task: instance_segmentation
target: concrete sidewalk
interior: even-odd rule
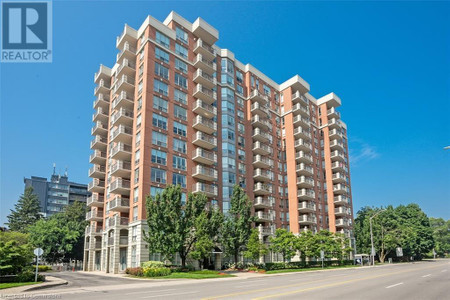
[[[39,283],[35,285],[17,287],[5,289],[0,290],[0,297],[2,298],[3,295],[22,294],[26,292],[29,292],[47,288],[59,286],[63,285],[67,285],[68,283],[67,281],[53,276],[46,275],[45,278],[45,282]]]

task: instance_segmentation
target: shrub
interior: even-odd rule
[[[16,279],[16,282],[31,282],[35,280],[35,273],[29,270],[27,270],[17,275]],[[38,274],[37,280],[40,281],[45,281],[45,276],[40,274]]]
[[[145,261],[147,262],[143,262],[141,265],[142,268],[161,268],[165,267],[164,263],[160,261]]]
[[[135,267],[133,268],[126,268],[125,273],[133,276],[138,276],[142,277],[143,275],[143,269],[140,267]]]
[[[38,272],[45,272],[53,269],[52,268],[51,266],[43,265],[39,265],[38,268]],[[36,265],[34,265],[32,267],[34,271],[36,269]]]
[[[171,270],[169,268],[163,267],[155,268],[151,268],[145,267],[144,269],[143,267],[143,272],[144,276],[149,277],[155,277],[166,276],[171,274]]]

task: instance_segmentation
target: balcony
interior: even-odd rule
[[[217,186],[216,186],[209,184],[198,182],[192,185],[192,193],[196,194],[197,193],[203,193],[208,197],[217,197],[218,193],[218,191]]]
[[[111,69],[103,65],[100,65],[99,70],[95,73],[94,77],[94,81],[95,83],[99,83],[100,80],[109,81],[111,76]]]
[[[255,195],[268,195],[272,193],[272,186],[270,185],[259,182],[254,184],[254,191]]]
[[[192,24],[192,33],[200,39],[208,43],[209,44],[211,44],[215,43],[218,39],[219,34],[217,30],[200,18],[197,18]]]
[[[308,189],[302,188],[304,189],[299,189],[297,192],[297,197],[302,200],[314,200],[315,198],[315,194],[314,190],[310,189]]]
[[[272,207],[272,203],[265,197],[259,196],[257,197],[255,197],[254,204],[254,208],[259,209],[270,208]]]
[[[263,105],[267,105],[269,101],[269,99],[268,95],[263,94],[256,89],[255,89],[250,93],[250,97],[249,98],[253,101],[251,102],[256,101]]]
[[[256,222],[269,222],[274,221],[274,219],[273,215],[260,211],[259,211],[255,213],[255,217],[257,218]]]
[[[308,201],[302,201],[304,202],[300,202],[298,206],[298,211],[302,213],[312,213],[316,211],[316,205]]]
[[[129,212],[130,206],[130,202],[128,198],[123,198],[119,196],[115,196],[108,204],[109,206],[109,210],[114,211],[125,212]]]
[[[202,69],[202,70],[210,75],[211,75],[215,72],[217,68],[216,63],[211,60],[209,60],[201,54],[197,54],[197,55],[194,61],[194,67]]]
[[[89,177],[93,178],[97,178],[104,179],[105,177],[105,166],[103,165],[99,165],[97,164],[93,166],[89,169]]]
[[[198,84],[199,84],[208,89],[210,89],[214,88],[217,84],[217,79],[212,76],[202,71],[202,69],[197,69],[197,70],[194,75],[193,81]]]
[[[88,236],[88,235],[101,236],[102,232],[102,227],[100,226],[87,226],[85,230],[85,235]]]
[[[275,232],[271,227],[261,226],[257,226],[258,231],[259,235],[266,236],[272,235],[276,233]]]
[[[128,236],[120,236],[119,239],[119,246],[128,246]]]
[[[344,153],[340,151],[336,150],[334,151],[332,151],[330,156],[332,161],[339,161],[344,162],[345,160]]]
[[[273,150],[269,146],[262,143],[258,141],[257,141],[253,143],[253,147],[252,149],[255,154],[265,155],[272,154]]]
[[[302,151],[311,152],[312,150],[312,145],[311,143],[306,141],[307,140],[299,139],[297,140],[295,140],[294,145],[295,149],[298,150]]]
[[[303,105],[309,106],[309,100],[303,95],[298,91],[293,94],[292,95],[292,102],[295,104],[299,103]]]
[[[118,62],[119,64],[122,60],[127,59],[134,61],[136,58],[136,48],[130,45],[132,44],[136,45],[136,42],[132,42],[131,44],[128,42],[126,42],[123,47],[122,50],[120,50],[116,57],[117,64]]]
[[[116,93],[123,91],[130,92],[128,93],[133,93],[134,91],[135,80],[130,76],[125,75],[121,75],[123,76],[119,78],[114,82],[114,87],[113,92]]]
[[[332,140],[330,143],[330,149],[333,150],[339,150],[343,151],[345,148],[344,149],[344,144],[340,142],[337,140]]]
[[[347,166],[343,163],[339,161],[335,161],[337,162],[333,162],[331,166],[333,171],[341,171],[346,172],[347,170]]]
[[[125,25],[123,32],[117,37],[116,42],[116,47],[120,49],[121,49],[123,45],[131,44],[136,44],[137,38],[136,39],[137,34],[136,30],[135,30],[127,25]]]
[[[328,119],[329,118],[340,118],[340,113],[337,111],[335,107],[333,107],[327,110]]]
[[[116,72],[116,77],[120,77],[122,75],[131,76],[129,77],[134,78],[136,71],[136,67],[135,63],[130,60],[126,58],[124,58],[121,63]]]
[[[255,182],[261,181],[264,182],[270,181],[272,180],[272,176],[270,171],[258,168],[254,170],[254,173],[253,178]]]
[[[304,129],[304,128],[300,126],[301,127],[296,127],[294,130],[294,137],[297,138],[301,138],[310,140],[311,138],[311,131],[308,129]]]
[[[334,196],[334,202],[335,206],[346,205],[350,204],[350,198],[344,195],[337,195],[339,196]]]
[[[101,108],[104,112],[109,111],[109,105],[110,101],[109,96],[110,95],[100,94],[96,97],[98,98],[93,102],[93,107],[94,109],[98,109]]]
[[[298,152],[297,151],[295,157],[298,163],[299,162],[303,162],[301,163],[311,164],[313,160],[312,155],[309,154],[305,152],[301,151]]]
[[[298,104],[293,105],[292,110],[293,114],[296,115],[300,114],[301,115],[305,117],[305,118],[309,118],[310,113],[309,112],[308,108],[304,106],[303,107],[301,103],[296,103]]]
[[[347,177],[342,173],[335,173],[332,175],[332,179],[333,183],[343,183],[347,182]]]
[[[315,216],[309,215],[300,215],[299,218],[299,223],[302,225],[309,225],[316,224],[317,222],[317,220]]]
[[[210,119],[216,116],[217,114],[217,108],[213,106],[203,102],[202,100],[197,100],[194,102],[194,106],[193,111],[195,113],[203,116]]]
[[[252,134],[253,141],[254,140],[261,142],[265,142],[266,143],[272,140],[272,139],[269,133],[265,132],[259,128],[254,128]]]
[[[273,165],[273,160],[258,154],[253,157],[253,166],[256,168],[271,168]]]
[[[260,128],[263,130],[267,131],[268,130],[272,130],[272,126],[269,120],[261,118],[259,115],[256,115],[252,117],[251,121],[252,125]]]
[[[110,123],[112,126],[116,126],[122,124],[131,127],[133,124],[133,117],[134,115],[132,111],[127,110],[123,108],[121,108],[117,111],[116,111],[112,114]]]
[[[97,194],[99,193],[95,193],[93,194],[87,198],[87,202],[86,203],[88,207],[103,207],[104,205],[104,196]]]
[[[251,104],[251,111],[253,114],[257,114],[261,116],[263,118],[271,115],[270,114],[269,108],[263,105],[258,102],[253,102],[255,103]]]
[[[98,222],[103,220],[103,213],[102,211],[98,211],[95,209],[92,210],[86,213],[86,220],[89,221],[96,221]]]
[[[106,81],[102,79],[101,79],[97,87],[95,87],[94,91],[94,95],[97,96],[100,94],[104,94],[109,95],[110,93],[110,87],[109,83],[106,83]]]
[[[328,120],[328,127],[331,129],[337,128],[336,129],[340,128],[341,124],[339,120],[335,118],[332,118]]]
[[[208,165],[213,165],[211,164],[217,163],[217,154],[211,151],[208,151],[204,149],[200,148],[196,148],[192,153],[193,159],[193,161]]]
[[[105,181],[97,178],[94,178],[88,185],[88,191],[92,193],[96,192],[97,193],[103,193],[105,188]]]
[[[197,115],[194,119],[193,129],[199,130],[208,134],[211,134],[217,131],[217,123],[211,119],[205,118],[199,115]]]
[[[310,126],[310,119],[308,118],[303,117],[300,115],[298,115],[293,118],[293,122],[294,126],[301,126],[306,129],[309,130]]]
[[[195,89],[194,90],[193,96],[197,98],[198,99],[203,100],[205,103],[210,104],[214,103],[217,99],[217,94],[216,92],[212,90],[202,86],[201,84],[197,84]]]
[[[296,165],[296,170],[297,174],[302,175],[308,176],[312,176],[314,172],[312,167],[303,163],[301,163]]]
[[[106,223],[107,227],[128,227],[129,222],[129,218],[127,217],[120,217],[116,216],[116,217],[109,218]]]
[[[217,147],[217,140],[214,136],[203,133],[198,131],[192,136],[193,140],[192,142],[193,144],[206,149],[210,150]]]
[[[130,192],[130,181],[126,179],[118,178],[114,180],[113,180],[110,185],[110,192],[116,194],[125,195],[129,196]]]
[[[211,61],[215,59],[216,57],[216,52],[213,48],[213,47],[204,42],[202,39],[198,39],[194,47],[194,53],[203,55],[204,58]]]
[[[350,226],[349,221],[347,219],[343,219],[339,218],[340,219],[336,219],[335,226],[338,227],[346,227]]]
[[[341,140],[343,137],[341,130],[339,130],[335,128],[336,129],[331,129],[329,132],[329,138],[332,139],[336,139]]]
[[[200,165],[196,165],[196,166],[192,168],[192,177],[193,177],[200,180],[209,181],[216,181],[218,178],[218,171],[212,168]]]
[[[117,98],[114,99],[112,103],[112,107],[113,109],[117,109],[124,108],[129,110],[133,110],[134,102],[134,98],[132,94],[124,91],[122,91]]]
[[[108,130],[107,126],[103,123],[99,121],[97,121],[94,125],[94,126],[91,130],[91,134],[94,135],[106,135]]]
[[[336,194],[344,194],[348,193],[348,187],[342,184],[337,184],[333,185],[333,192]]]
[[[111,169],[110,171],[112,176],[119,177],[130,177],[131,173],[131,163],[128,161],[123,161],[117,160],[116,162],[111,165]]]
[[[100,150],[96,150],[90,155],[90,159],[89,160],[91,164],[105,164],[106,160],[106,152],[98,151]]]
[[[314,179],[313,181],[312,177],[300,176],[297,180],[297,186],[300,188],[313,188],[314,186]]]
[[[335,215],[338,216],[345,216],[350,215],[350,210],[348,208],[344,207],[340,206],[342,207],[339,207],[335,208]]]
[[[93,114],[92,119],[93,122],[102,122],[106,124],[108,123],[108,117],[109,119],[108,112],[103,110],[103,108],[99,107],[97,111]]]
[[[119,142],[119,143],[112,147],[110,151],[110,157],[116,160],[127,160],[127,161],[131,160],[131,155],[132,147],[128,145],[121,142]]]
[[[106,137],[100,136],[101,135],[96,135],[93,140],[92,140],[90,145],[91,149],[96,150],[106,151],[107,143],[106,145],[107,141]]]
[[[111,142],[122,142],[127,144],[131,144],[132,140],[132,131],[131,127],[128,127],[123,125],[119,125],[119,126],[114,128],[111,132],[110,134],[110,138]]]

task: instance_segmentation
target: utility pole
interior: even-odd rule
[[[371,261],[373,267],[374,265],[375,250],[374,246],[373,237],[372,223],[372,219],[382,212],[387,210],[385,209],[379,210],[376,214],[369,218],[370,228],[371,246]]]

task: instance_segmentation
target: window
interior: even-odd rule
[[[160,81],[155,79],[154,82],[154,91],[164,95],[167,96],[168,96],[168,85]]]
[[[142,74],[143,76],[144,70],[144,64],[142,63],[139,67],[139,74],[138,72],[139,78],[141,78]]]
[[[173,173],[172,184],[176,185],[178,184],[183,188],[187,187],[186,186],[186,176],[181,174]]]
[[[244,94],[244,90],[242,86],[240,85],[236,85],[236,91],[239,95],[243,95]]]
[[[138,206],[134,206],[133,209],[133,221],[137,221],[138,219]]]
[[[138,101],[137,99],[137,110],[140,111],[142,107],[142,97],[139,97]]]
[[[222,150],[224,155],[230,155],[234,156],[236,153],[235,146],[232,144],[226,143],[222,143]]]
[[[222,160],[222,165],[224,169],[230,169],[235,170],[236,168],[236,160],[234,158],[228,157],[223,157]]]
[[[238,145],[242,147],[245,147],[245,141],[244,137],[238,136]]]
[[[138,202],[139,194],[139,188],[137,187],[135,187],[133,193],[133,203],[134,203]]]
[[[237,104],[241,107],[245,106],[244,105],[244,103],[243,99],[242,99],[239,97],[237,97]]]
[[[221,71],[224,72],[232,74],[234,77],[234,66],[233,61],[230,60],[226,58],[222,58],[221,63]]]
[[[170,41],[168,37],[158,31],[156,31],[156,42],[161,45],[167,48],[171,47],[170,46]]]
[[[166,171],[161,169],[151,167],[151,181],[153,182],[162,183],[166,183]]]
[[[237,115],[240,120],[243,120],[244,119],[244,115],[243,111],[239,110],[237,111]]]
[[[188,35],[185,31],[178,27],[176,27],[176,39],[186,44],[188,44]]]
[[[265,96],[266,95],[270,95],[270,88],[266,85],[264,83],[263,88]]]
[[[187,73],[188,72],[188,68],[187,64],[180,60],[181,59],[175,58],[175,68],[180,71],[184,73]]]
[[[236,71],[236,79],[239,83],[243,83],[243,76],[242,72],[238,71]]]
[[[240,123],[238,123],[238,131],[240,134],[244,134],[245,132],[245,128],[244,124]]]
[[[223,115],[222,120],[222,126],[229,126],[234,127],[235,125],[235,118],[231,116],[227,115]]]
[[[135,164],[138,164],[140,160],[140,150],[137,150],[135,153]]]
[[[175,52],[181,56],[185,58],[189,57],[188,56],[188,52],[187,48],[184,47],[178,44],[175,44]]]
[[[185,158],[174,155],[173,156],[173,168],[179,169],[182,170],[186,170],[186,160]]]
[[[235,134],[234,131],[228,130],[230,129],[223,128],[222,131],[222,137],[225,141],[226,139],[234,142],[235,138]]]
[[[175,117],[183,120],[187,120],[187,111],[186,109],[181,107],[177,105],[174,105],[174,115]]]
[[[134,171],[134,183],[138,183],[139,181],[139,168],[136,168]]]
[[[234,115],[235,111],[235,108],[234,103],[233,103],[226,101],[222,101],[222,112],[225,113],[230,113]]]
[[[238,158],[241,160],[245,160],[245,151],[240,149],[238,149]]]
[[[153,126],[155,126],[162,129],[167,130],[167,118],[155,113],[153,113],[153,117],[152,122]]]
[[[155,149],[152,149],[151,161],[154,163],[160,164],[162,165],[166,165],[167,157],[167,156],[166,152]]]
[[[161,194],[164,190],[163,188],[151,186],[150,193],[151,197],[155,197],[157,194]]]
[[[174,100],[183,104],[187,104],[187,94],[179,90],[175,89],[174,90]]]
[[[186,153],[187,149],[187,145],[185,141],[180,140],[176,138],[174,138],[173,141],[173,150],[178,152],[185,153]]]
[[[175,84],[177,84],[177,85],[186,89],[187,89],[187,78],[186,78],[183,76],[179,74],[175,73]]]
[[[143,115],[139,114],[136,119],[136,129],[139,129],[141,126],[142,120],[142,116]]]
[[[135,147],[139,147],[141,139],[141,133],[140,131],[136,134],[135,139]]]
[[[234,173],[228,172],[224,172],[223,175],[223,179],[224,183],[226,183],[235,184],[236,182],[236,174]]]
[[[143,89],[143,80],[140,80],[138,84],[138,93],[141,94]]]
[[[222,74],[221,77],[221,83],[223,84],[227,84],[233,86],[234,86],[234,80],[233,76],[226,74]]]
[[[169,69],[160,64],[156,62],[155,63],[155,75],[159,76],[167,80],[169,79]]]
[[[161,111],[167,113],[168,109],[168,101],[165,100],[159,97],[155,96],[153,98],[153,108]]]
[[[221,94],[222,100],[230,101],[230,102],[234,103],[234,93],[231,89],[227,88],[222,88],[221,90]]]
[[[169,54],[166,52],[157,47],[155,49],[155,57],[160,60],[166,63],[169,63]]]
[[[166,147],[167,147],[167,135],[156,131],[152,131],[152,144],[159,146]]]
[[[186,125],[182,124],[178,122],[174,121],[173,127],[173,131],[174,133],[182,136],[186,136],[187,132],[187,130]]]

